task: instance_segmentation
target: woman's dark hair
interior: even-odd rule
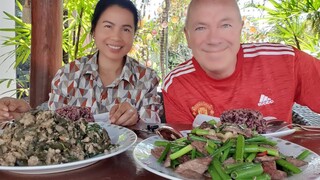
[[[116,5],[120,7],[128,10],[133,14],[134,20],[134,30],[137,31],[138,25],[138,12],[136,6],[129,0],[99,0],[97,4],[96,5],[93,16],[92,15],[91,26],[91,33],[92,35],[96,27],[97,23],[100,18],[102,13],[108,8],[112,6]]]

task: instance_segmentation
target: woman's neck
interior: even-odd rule
[[[110,84],[118,77],[119,77],[122,71],[125,61],[125,59],[119,60],[114,60],[104,59],[99,56],[98,57],[98,71],[99,75],[102,80],[103,84],[106,86]]]

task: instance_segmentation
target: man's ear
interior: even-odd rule
[[[244,25],[244,21],[242,19],[241,24],[241,26],[239,30],[240,30],[240,34],[242,34],[242,32]]]
[[[184,29],[184,33],[188,44],[188,48],[190,48],[189,43],[189,35],[187,30],[185,26]]]

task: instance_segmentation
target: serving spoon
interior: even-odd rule
[[[285,121],[277,119],[273,119],[271,120],[267,120],[267,131],[274,132],[278,132],[283,130],[289,127],[293,127],[291,128],[297,127],[303,130],[316,132],[320,132],[320,127],[318,126],[310,126],[304,125],[293,123],[288,123]]]

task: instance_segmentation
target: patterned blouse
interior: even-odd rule
[[[159,78],[155,71],[140,64],[135,60],[127,56],[126,61],[119,78],[115,79],[110,85],[104,86],[98,73],[97,54],[96,52],[93,56],[83,57],[70,63],[59,69],[52,81],[51,93],[49,95],[48,107],[53,110],[66,105],[81,106],[91,107],[92,114],[98,114],[108,112],[110,111],[112,106],[115,104],[127,101],[137,109],[140,119],[147,123],[156,122],[160,122],[159,114],[162,109],[162,105],[160,102],[160,98],[157,94],[157,87],[159,83]]]

